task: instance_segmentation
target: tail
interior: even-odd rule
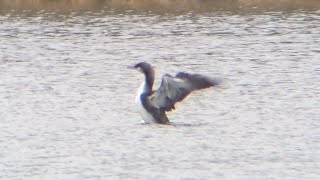
[[[171,124],[165,112],[166,111],[163,111],[156,120],[158,122],[156,123],[162,124],[166,124],[167,125]]]

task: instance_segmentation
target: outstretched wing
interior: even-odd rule
[[[221,83],[221,79],[212,78],[198,74],[191,74],[180,72],[174,77],[167,75],[163,76],[161,85],[158,90],[149,97],[149,101],[151,106],[161,109],[165,111],[169,111],[175,109],[174,104],[181,101],[186,97],[193,91],[196,90],[203,89],[220,84]]]

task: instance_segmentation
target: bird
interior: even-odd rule
[[[153,86],[155,78],[155,71],[152,65],[146,62],[139,62],[133,66],[129,66],[130,69],[134,69],[144,74],[145,78],[141,85],[139,89],[135,100],[139,108],[139,111],[142,118],[142,123],[147,124],[153,123],[158,124],[172,124],[165,113],[169,111],[175,110],[175,104],[181,101],[187,97],[193,91],[207,88],[221,84],[222,79],[218,78],[214,78],[207,76],[199,74],[192,74],[184,72],[179,72],[174,76],[169,75],[171,74],[166,74],[162,77],[162,81],[160,86],[157,90],[153,90]]]

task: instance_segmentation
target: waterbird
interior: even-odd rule
[[[175,104],[183,100],[193,91],[207,88],[221,84],[222,80],[219,78],[214,78],[203,75],[197,74],[191,74],[183,72],[179,72],[174,76],[166,74],[162,77],[162,81],[160,87],[155,91],[153,90],[153,86],[155,78],[155,73],[154,69],[152,65],[146,62],[141,62],[133,66],[129,66],[128,68],[137,70],[144,74],[145,78],[140,87],[137,93],[136,102],[139,108],[143,123],[147,124],[151,123],[166,124],[171,124],[165,112],[171,111],[175,109]]]

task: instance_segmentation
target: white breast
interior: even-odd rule
[[[137,93],[137,95],[135,101],[137,105],[138,109],[139,112],[142,118],[142,122],[145,123],[155,123],[155,121],[153,117],[150,113],[146,111],[142,104],[140,97],[143,92],[144,92],[145,85],[143,82],[139,89]]]

